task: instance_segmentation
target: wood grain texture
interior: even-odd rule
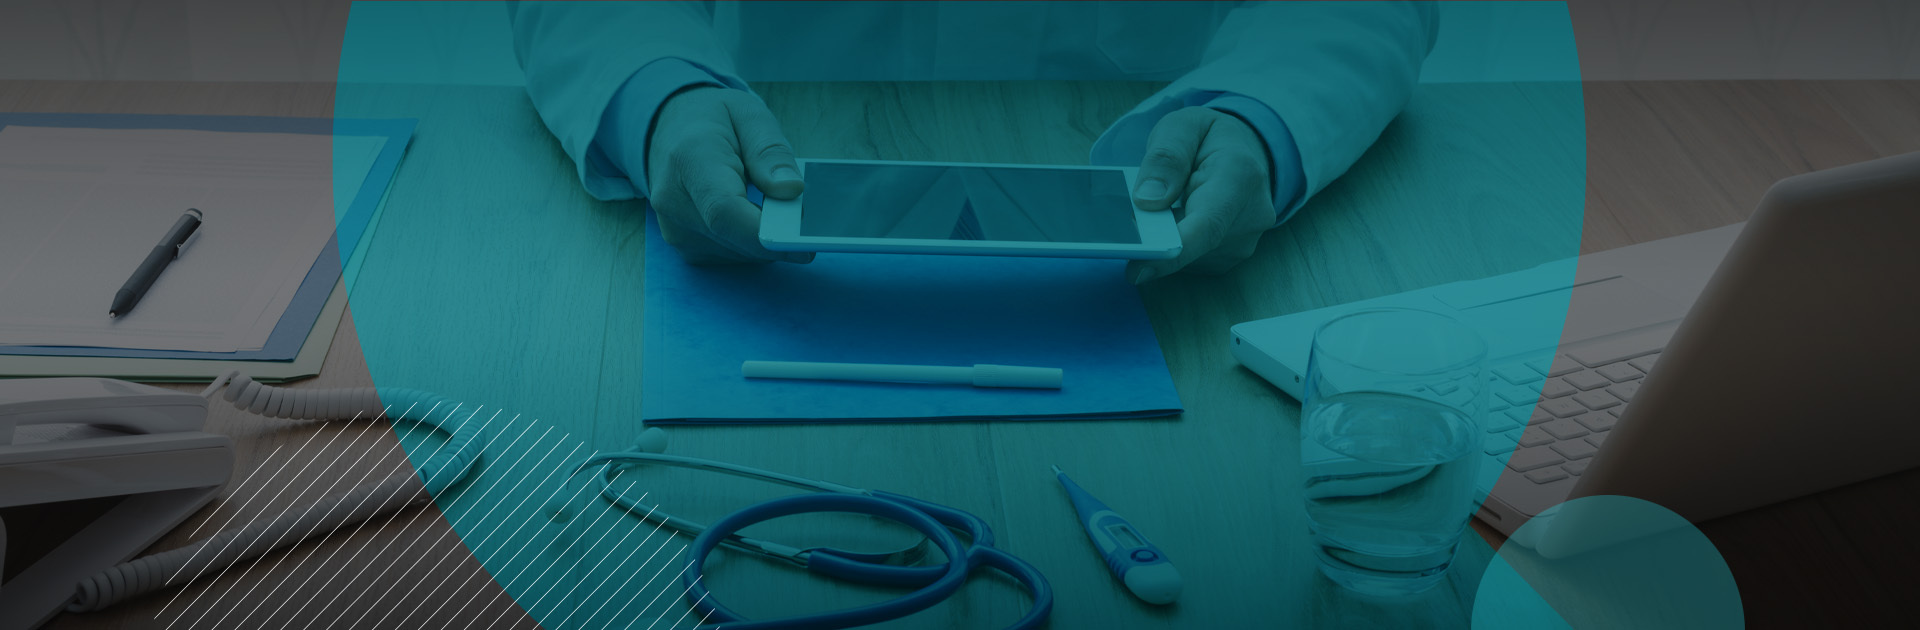
[[[1394,605],[1360,600],[1315,576],[1298,505],[1297,404],[1239,367],[1227,352],[1225,329],[1233,323],[1504,271],[1567,254],[1591,252],[1741,221],[1778,177],[1920,148],[1920,84],[1909,82],[1588,83],[1581,85],[1423,85],[1406,113],[1347,176],[1265,239],[1257,257],[1224,277],[1170,278],[1141,290],[1188,413],[1168,420],[721,427],[687,427],[674,432],[674,451],[860,486],[889,489],[978,513],[998,530],[1000,545],[1035,563],[1058,589],[1054,627],[1227,627],[1257,619],[1268,625],[1462,627],[1490,548],[1463,544],[1461,570],[1446,586]],[[436,279],[444,264],[486,264],[493,281],[463,308],[506,321],[526,337],[479,349],[460,325],[408,329],[406,357],[381,357],[371,373],[359,345],[362,335],[394,334],[391,322],[438,321],[443,306],[368,289],[386,331],[342,326],[322,376],[298,387],[368,384],[388,360],[443,364],[437,382],[395,383],[488,401],[542,416],[603,450],[631,444],[638,431],[644,241],[638,203],[599,203],[585,197],[570,167],[517,89],[358,85],[345,95],[351,110],[423,119],[370,253],[370,263],[417,263],[423,278]],[[769,84],[760,88],[802,157],[1077,163],[1104,127],[1157,87],[1135,83]],[[1905,617],[1897,594],[1915,591],[1910,559],[1920,556],[1907,532],[1920,510],[1920,473],[1901,474],[1705,523],[1744,592],[1752,626],[1881,625]],[[419,604],[406,587],[430,583],[431,597],[478,598],[485,610],[460,612],[452,627],[536,625],[503,596],[433,510],[297,549],[295,571],[270,571],[272,562],[182,591],[182,600],[339,574],[373,599],[356,604],[382,613]],[[252,489],[238,480],[283,464],[324,470],[323,480],[403,467],[379,429],[279,424],[216,410],[209,425],[234,436],[242,452],[229,494],[155,548],[177,546],[231,520],[243,521],[318,497],[318,489],[248,502]],[[336,90],[323,86],[0,82],[0,110],[329,116]],[[1051,462],[1126,514],[1171,556],[1188,577],[1188,591],[1177,607],[1144,606],[1107,577],[1045,467]],[[752,616],[873,602],[885,592],[817,581],[756,562],[722,562],[709,578],[720,597]],[[1026,601],[1003,580],[976,580],[956,599],[896,627],[994,627],[1016,618]],[[710,520],[767,490],[702,477],[662,477],[654,485],[676,491],[667,506]],[[1509,152],[1513,145],[1585,147],[1585,208],[1561,207],[1566,164],[1536,164]],[[92,615],[66,615],[53,628],[162,628],[153,618],[172,592]],[[836,531],[899,536],[869,523],[816,519],[782,526],[779,533],[833,543]],[[522,269],[483,257],[568,261],[565,269]],[[452,557],[461,566],[430,573],[412,562]],[[1437,180],[1479,177],[1489,186],[1435,187]],[[1564,132],[1568,116],[1584,117],[1586,138]],[[1516,245],[1492,253],[1471,244],[1495,240]],[[368,559],[392,539],[396,552]]]

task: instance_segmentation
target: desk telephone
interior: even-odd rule
[[[464,479],[479,458],[478,425],[457,420],[450,400],[416,390],[394,388],[290,389],[262,385],[234,372],[218,378],[199,395],[104,378],[0,379],[0,509],[109,497],[124,497],[96,520],[75,532],[67,541],[23,569],[7,557],[6,523],[0,518],[0,575],[14,575],[0,585],[0,628],[33,628],[62,610],[95,611],[144,592],[189,582],[200,576],[369,518],[420,504]],[[223,399],[240,409],[272,418],[315,420],[391,420],[417,423],[446,435],[446,443],[414,473],[401,473],[176,549],[127,561],[215,498],[231,476],[235,457],[230,438],[202,431],[210,400],[224,386]]]

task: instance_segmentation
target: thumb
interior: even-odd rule
[[[740,142],[742,160],[751,181],[769,197],[780,199],[794,199],[803,192],[804,185],[791,148],[770,111],[751,94],[728,104],[736,135]]]
[[[1170,208],[1183,194],[1195,164],[1196,155],[1210,123],[1210,109],[1191,107],[1172,112],[1161,119],[1150,132],[1145,153],[1136,177],[1132,200],[1142,210],[1164,210]]]
[[[1132,260],[1127,263],[1122,276],[1134,284],[1139,285],[1157,278],[1160,274],[1159,270],[1149,261],[1137,260]]]

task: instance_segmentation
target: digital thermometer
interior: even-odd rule
[[[1058,467],[1054,466],[1052,470],[1066,491],[1090,539],[1102,554],[1112,574],[1137,597],[1146,602],[1159,605],[1170,604],[1178,598],[1183,586],[1182,577],[1162,552],[1143,536],[1127,521],[1071,481]]]

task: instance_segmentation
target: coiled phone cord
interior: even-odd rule
[[[309,506],[292,508],[273,518],[259,520],[240,528],[225,530],[194,544],[117,565],[81,582],[67,610],[77,612],[97,611],[127,599],[172,585],[188,583],[203,575],[334,530],[428,501],[464,478],[481,457],[480,424],[456,419],[450,399],[423,391],[400,388],[357,388],[294,390],[260,384],[234,371],[215,380],[201,395],[209,398],[225,384],[224,399],[240,409],[271,418],[325,420],[375,419],[383,416],[383,408],[404,410],[393,420],[406,420],[447,434],[447,442],[414,473],[401,473],[320,500]]]

